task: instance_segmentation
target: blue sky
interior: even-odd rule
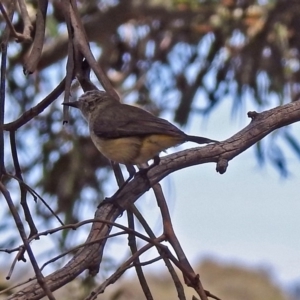
[[[283,178],[270,164],[260,167],[255,157],[253,148],[251,148],[229,162],[229,167],[226,173],[220,176],[215,170],[215,164],[202,165],[178,171],[168,179],[166,192],[171,191],[172,215],[175,229],[188,257],[194,261],[208,256],[227,261],[253,266],[264,267],[270,269],[275,277],[283,284],[293,281],[300,281],[299,265],[300,259],[299,251],[300,247],[299,230],[300,195],[299,191],[300,175],[300,161],[286,149],[290,174],[289,178]],[[186,131],[191,134],[197,134],[197,128],[203,128],[202,134],[209,137],[224,140],[247,125],[250,120],[246,117],[247,110],[243,110],[238,120],[232,120],[229,104],[224,102],[218,110],[206,121],[201,124],[194,117]],[[293,129],[294,133],[299,132],[300,124],[294,124]],[[194,147],[193,143],[188,143],[184,148]]]
[[[175,189],[175,202],[172,214],[175,229],[190,259],[202,258],[209,255],[231,261],[249,264],[268,266],[274,268],[274,273],[280,280],[287,281],[298,278],[300,281],[299,266],[299,251],[300,247],[299,234],[299,217],[300,205],[298,188],[299,184],[299,175],[287,180],[280,180],[269,168],[259,171],[251,165],[251,153],[246,153],[232,162],[227,174],[221,176],[213,171],[213,166],[200,166],[178,172],[172,178]]]

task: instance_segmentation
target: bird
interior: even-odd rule
[[[126,182],[132,179],[136,172],[133,165],[139,165],[147,162],[153,158],[153,164],[148,167],[147,171],[160,163],[159,153],[167,149],[189,141],[201,144],[214,143],[218,143],[218,141],[199,136],[189,135],[185,133],[167,120],[155,116],[149,112],[138,107],[122,103],[115,99],[108,92],[97,90],[86,91],[77,101],[61,103],[64,105],[79,109],[88,123],[91,139],[99,151],[106,157],[114,162],[126,165],[129,173],[129,177]]]

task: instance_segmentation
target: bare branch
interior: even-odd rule
[[[71,93],[71,85],[73,80],[75,76],[75,57],[73,39],[73,35],[70,17],[68,13],[69,9],[69,5],[68,1],[61,1],[60,4],[64,15],[68,33],[68,51],[66,69],[66,78],[65,87],[64,102],[69,102],[69,100]],[[69,110],[67,106],[63,106],[63,123],[68,123],[69,119]]]
[[[10,210],[13,216],[21,237],[24,244],[24,246],[27,252],[35,273],[37,280],[43,291],[48,297],[51,300],[55,300],[55,298],[52,293],[48,286],[42,273],[40,270],[30,245],[26,236],[25,230],[19,215],[16,209],[10,196],[10,194],[3,184],[0,181],[0,190],[6,200]]]
[[[169,260],[166,254],[161,249],[157,247],[157,250],[164,262],[171,276],[177,291],[179,298],[179,299],[184,300],[185,298],[184,290],[180,280],[176,272],[175,271],[173,266]],[[148,224],[144,218],[134,204],[133,204],[129,207],[128,211],[129,210],[133,213],[145,230],[151,239],[155,239],[156,237]],[[155,185],[154,188],[155,190]]]
[[[144,274],[143,271],[142,267],[140,264],[140,260],[138,256],[134,262],[134,266],[141,286],[145,296],[147,300],[152,300],[153,298],[148,284]],[[134,234],[129,234],[128,237],[128,244],[130,248],[132,255],[134,255],[138,250],[136,242],[136,239]],[[134,230],[135,226],[134,225],[134,218],[133,214],[130,210],[128,211],[127,212],[127,216],[128,224],[129,228]]]
[[[32,278],[30,278],[26,280],[15,285],[9,287],[0,291],[0,295],[5,294],[10,291],[12,291],[12,290],[28,283],[34,280],[36,280],[36,278],[34,277]]]
[[[10,1],[13,2],[13,5],[9,7],[9,13],[8,15],[2,3],[0,3],[0,10],[6,22],[11,34],[15,38],[17,42],[31,42],[31,38],[30,33],[32,29],[32,26],[28,16],[28,14],[25,6],[25,12],[24,9],[24,3],[20,4],[21,13],[22,17],[25,17],[23,21],[25,26],[23,34],[18,33],[15,29],[11,22],[11,18],[12,14],[11,11],[12,7],[14,10],[15,6],[15,1]],[[5,41],[8,38],[4,38]]]
[[[39,1],[38,2],[38,6],[36,22],[36,29],[32,48],[28,58],[26,61],[24,65],[24,69],[23,70],[25,75],[27,75],[33,73],[36,69],[40,59],[43,48],[45,32],[46,18],[48,4],[48,0],[41,0]]]
[[[7,276],[6,275],[6,280],[9,280],[10,279],[17,261],[25,259],[24,258],[24,254],[25,250],[23,246],[19,247],[19,250],[13,261],[10,269]]]
[[[117,100],[119,100],[119,96],[114,89],[108,78],[96,61],[91,51],[89,46],[87,37],[84,28],[80,19],[76,4],[72,0],[72,5],[70,5],[70,16],[71,22],[74,32],[74,38],[75,44],[88,62],[91,68],[94,72],[98,79],[101,83],[103,87],[111,96]]]
[[[177,256],[179,261],[182,265],[183,269],[191,275],[188,277],[185,276],[185,273],[183,274],[185,281],[188,286],[192,286],[196,290],[199,295],[201,300],[207,300],[206,294],[203,288],[198,275],[195,273],[186,257],[182,248],[178,240],[174,231],[171,219],[166,201],[162,191],[162,188],[158,182],[153,188],[158,205],[160,209],[163,220],[163,224],[164,232],[168,241],[172,246]],[[190,280],[191,277],[194,280]]]
[[[23,208],[25,219],[28,223],[30,230],[29,238],[30,237],[34,235],[38,232],[30,212],[27,202],[27,191],[24,184],[21,168],[19,162],[15,137],[15,131],[10,131],[10,137],[11,151],[13,159],[14,166],[16,174],[16,176],[19,180],[18,181],[20,187],[21,199],[21,204]]]
[[[133,266],[133,262],[142,254],[154,246],[151,242],[150,244],[147,244],[140,249],[136,252],[125,262],[121,265],[113,275],[108,278],[105,282],[95,289],[90,293],[90,296],[86,297],[85,300],[95,300],[100,293],[103,293],[107,286],[114,283],[118,279],[120,278],[127,269]],[[163,240],[158,238],[157,240],[156,238],[156,242],[159,242]]]
[[[24,0],[18,0],[18,2],[20,9],[21,16],[24,24],[23,35],[23,36],[25,39],[25,41],[27,41],[31,42],[32,40],[31,36],[31,32],[33,29],[27,9],[26,4]]]
[[[12,175],[8,173],[6,173],[6,177],[7,176],[16,180],[20,185],[20,187],[25,188],[32,196],[35,202],[36,202],[37,198],[38,199],[43,203],[50,212],[58,221],[62,226],[63,224],[63,223],[59,217],[52,209],[42,197],[34,190],[23,181],[24,180],[19,179],[19,177]]]
[[[38,104],[22,114],[19,118],[12,122],[3,125],[4,130],[9,131],[17,130],[19,128],[35,117],[39,114],[62,94],[64,90],[65,84],[65,77],[54,90],[48,95],[39,103]]]
[[[6,69],[7,49],[7,44],[3,42],[2,44],[1,42],[1,51],[2,55],[1,55],[0,86],[0,180],[2,177],[2,175],[6,173],[5,165],[4,160],[4,133],[3,128],[4,120],[5,102],[6,74]]]
[[[161,159],[160,165],[153,168],[148,172],[149,181],[137,174],[133,180],[127,184],[124,188],[117,196],[116,200],[124,209],[134,202],[144,193],[150,188],[149,180],[152,186],[171,173],[177,170],[191,166],[212,162],[217,162],[221,159],[229,161],[273,131],[281,127],[300,121],[300,101],[296,101],[261,113],[256,115],[248,126],[230,138],[219,144],[204,146],[182,151],[167,156]],[[71,260],[61,269],[54,272],[45,279],[51,290],[55,290],[74,279],[85,270],[89,270],[92,276],[98,272],[102,256],[105,240],[101,243],[90,245],[77,252]],[[112,222],[120,215],[120,207],[109,203],[101,205],[95,214],[95,219],[104,219]],[[16,293],[8,298],[21,300],[30,299],[40,299],[44,294],[43,290],[36,284],[31,284],[20,292]],[[112,227],[107,224],[94,223],[86,242],[90,242],[108,235]],[[170,257],[176,264],[176,259]]]
[[[121,232],[120,232],[103,237],[101,239],[92,241],[88,243],[86,242],[70,249],[52,258],[43,264],[41,268],[41,271],[48,265],[56,261],[69,254],[73,253],[79,249],[84,247],[89,246],[96,243],[101,243],[104,239],[108,240],[107,239],[122,235],[126,233],[127,232],[123,231]]]

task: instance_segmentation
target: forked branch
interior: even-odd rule
[[[113,223],[121,212],[120,207],[124,210],[137,200],[140,196],[150,189],[149,180],[152,186],[174,171],[194,165],[198,165],[211,162],[217,163],[217,171],[223,174],[226,170],[226,163],[250,147],[273,131],[277,129],[300,121],[300,101],[296,101],[261,113],[250,113],[249,115],[252,119],[251,123],[243,129],[228,139],[219,144],[209,145],[181,151],[167,156],[161,159],[161,164],[155,167],[148,173],[149,181],[139,174],[130,182],[124,188],[117,196],[119,207],[109,203],[102,205],[95,213],[95,219],[104,219]],[[96,244],[89,243],[106,236],[110,233],[111,227],[106,224],[98,223],[94,223],[87,239],[87,246],[82,248],[74,256],[64,267],[54,272],[45,278],[46,283],[52,291],[56,290],[74,279],[85,270],[89,270],[91,275],[95,275],[99,270],[101,263],[102,255],[106,240]],[[36,282],[7,298],[20,300],[31,299],[40,299],[46,294],[41,287]]]

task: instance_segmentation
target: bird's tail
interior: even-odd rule
[[[197,136],[186,135],[186,141],[189,141],[194,142],[200,144],[215,143],[219,143],[219,141],[214,140],[203,137]]]

